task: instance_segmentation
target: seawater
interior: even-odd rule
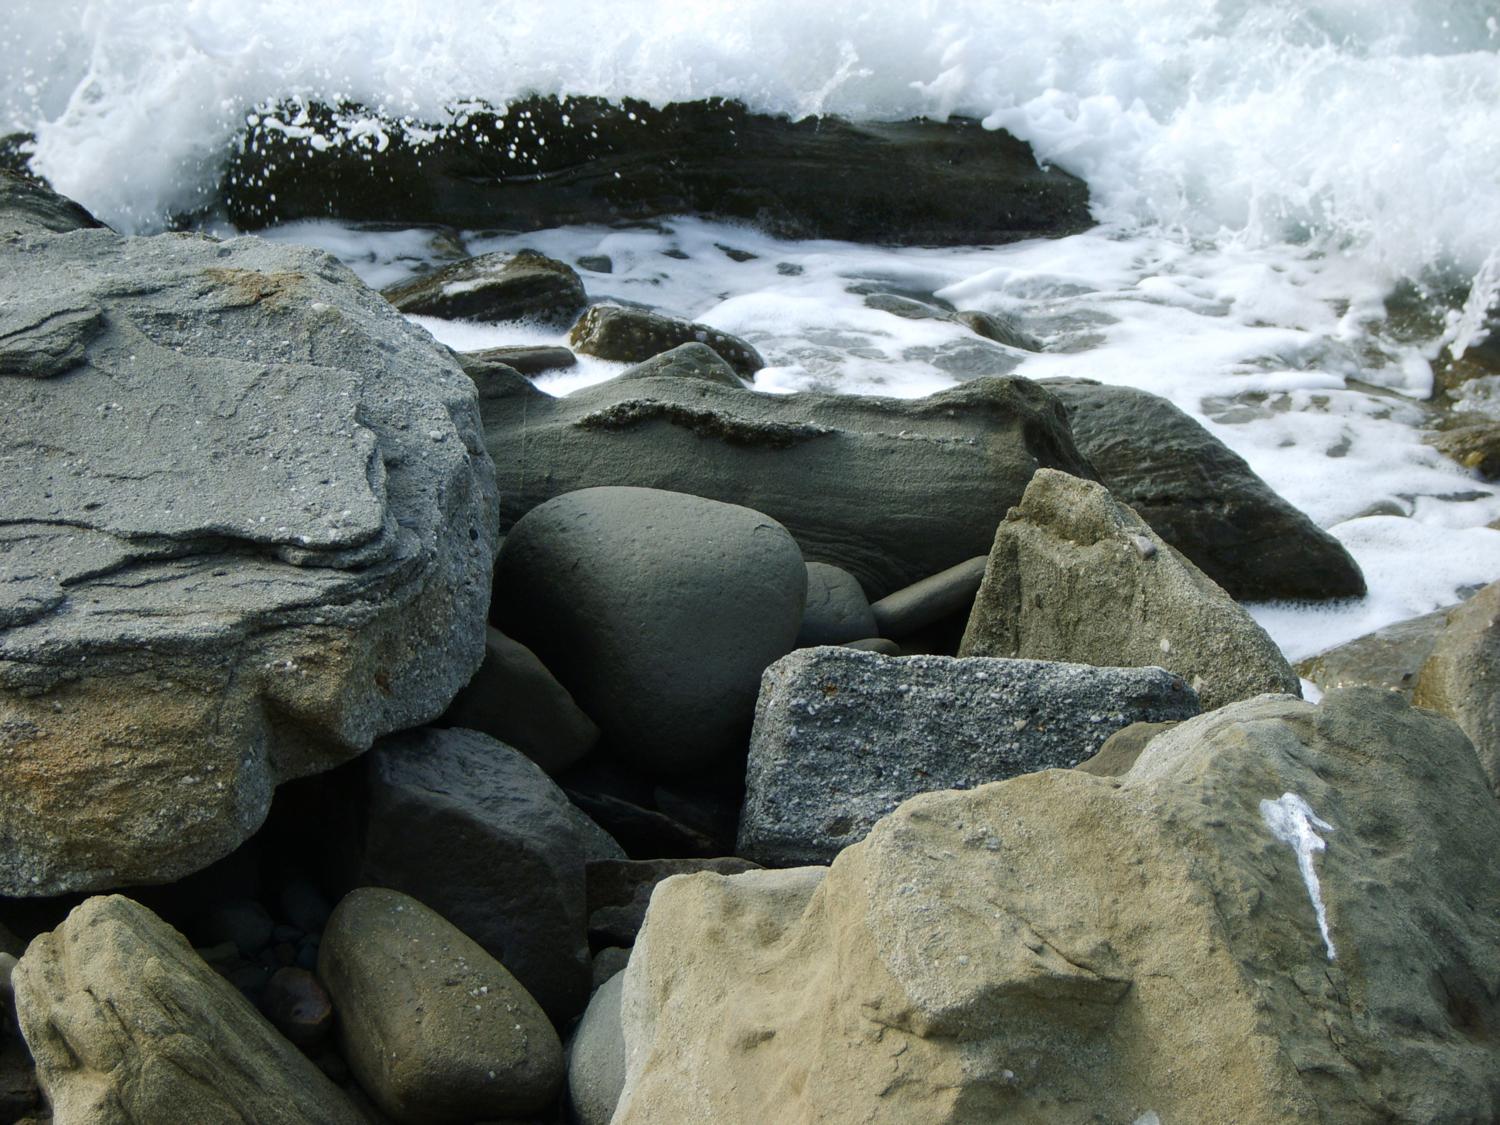
[[[222,162],[250,114],[284,98],[360,103],[386,123],[452,121],[476,100],[495,106],[528,93],[676,100],[734,96],[758,111],[887,119],[964,113],[1030,141],[1039,158],[1087,180],[1099,228],[1067,239],[986,248],[892,249],[827,242],[777,242],[751,229],[677,218],[655,231],[569,228],[517,236],[466,234],[469,252],[530,247],[565,259],[607,253],[612,272],[580,271],[591,296],[633,301],[746,336],[771,363],[755,384],[772,392],[814,388],[915,397],[992,367],[1036,378],[1069,374],[1165,394],[1242,455],[1270,484],[1347,544],[1371,582],[1368,599],[1327,607],[1253,606],[1291,659],[1451,601],[1500,575],[1500,493],[1421,443],[1434,357],[1476,338],[1500,281],[1500,3],[1322,3],[1233,0],[791,3],[786,0],[418,2],[10,2],[0,9],[0,130],[36,133],[33,167],[120,230],[150,233],[210,202]],[[1012,316],[1048,345],[1044,354],[972,355],[966,329],[869,310],[850,288],[869,282]],[[442,260],[427,231],[371,233],[332,223],[296,223],[264,235],[325,246],[378,286]],[[439,339],[461,348],[558,339],[542,330],[421,320]],[[592,361],[538,382],[556,394],[618,372],[618,365]],[[1385,300],[1401,285],[1414,296],[1416,315],[1393,318]]]

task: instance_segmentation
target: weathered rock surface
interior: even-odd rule
[[[1190,682],[1207,710],[1269,691],[1300,695],[1300,681],[1266,632],[1220,588],[1161,539],[1132,510],[1115,501],[1103,486],[1055,471],[1040,469],[1026,490],[1025,498],[998,527],[986,572],[960,650],[960,656],[998,656],[1074,662],[1102,666],[1161,666]]]
[[[568,1101],[579,1125],[609,1125],[625,1081],[625,1048],[620,1015],[623,974],[618,972],[597,989],[581,1022],[569,1050],[568,1069]]]
[[[1127,773],[1152,739],[1180,724],[1176,722],[1137,722],[1114,733],[1106,740],[1094,756],[1079,763],[1075,769],[1101,777],[1114,777]]]
[[[613,380],[555,399],[520,379],[480,388],[486,440],[499,474],[503,529],[556,494],[597,486],[641,486],[690,493],[762,511],[789,529],[807,560],[837,565],[855,575],[873,600],[990,550],[994,528],[1020,497],[1038,465],[1093,478],[1093,470],[1074,447],[1064,411],[1056,399],[1030,381],[1014,377],[982,379],[918,400],[812,393],[770,394],[724,385],[725,368],[703,345],[689,344]],[[719,376],[694,378],[676,361],[685,355]],[[603,721],[579,698],[596,722]]]
[[[570,331],[569,342],[578,352],[613,361],[642,362],[687,343],[698,342],[710,348],[741,377],[748,378],[765,365],[757,349],[744,340],[702,324],[639,309],[608,305],[596,305],[585,312]]]
[[[1359,597],[1367,592],[1363,574],[1341,543],[1276,493],[1240,457],[1169,400],[1134,388],[1061,378],[1042,381],[1067,407],[1077,448],[1088,457],[1116,500],[1133,508],[1154,530],[1236,600],[1293,600]]]
[[[38,180],[0,168],[0,234],[64,233],[75,230],[105,228],[103,224],[79,204],[53,192]]]
[[[1468,424],[1456,426],[1450,430],[1424,435],[1423,442],[1434,446],[1446,455],[1468,468],[1475,469],[1486,481],[1500,480],[1500,421],[1476,420]]]
[[[531,319],[545,323],[567,323],[584,308],[587,299],[581,279],[570,266],[530,250],[513,254],[497,252],[455,262],[382,290],[382,294],[402,313],[457,319],[471,319],[490,323]]]
[[[924,245],[973,245],[1076,232],[1092,226],[1084,183],[1054,168],[1042,169],[1027,143],[968,119],[855,124],[832,117],[797,120],[750,113],[742,104],[714,99],[656,107],[640,101],[533,98],[514,102],[505,115],[470,108],[463,123],[423,146],[400,123],[390,122],[380,139],[355,137],[317,149],[277,128],[293,118],[265,113],[231,154],[220,188],[232,222],[244,230],[300,218],[333,217],[356,221],[432,222],[469,229],[528,230],[582,223],[610,223],[691,213],[749,221],[778,236]],[[367,110],[301,104],[283,109],[329,140],[342,135],[336,116],[370,118]]]
[[[1500,1013],[1500,874],[1492,860],[1500,809],[1457,726],[1388,692],[1359,688],[1331,693],[1319,707],[1285,697],[1237,703],[1158,736],[1129,775],[1107,780],[1072,770],[1039,772],[968,792],[929,793],[907,803],[824,869],[678,877],[661,884],[623,979],[622,1016],[628,1072],[614,1123],[709,1120],[729,1125],[792,1120],[886,1123],[1035,1122],[1407,1123],[1490,1121],[1500,1109],[1500,1058],[1489,1039]],[[1305,870],[1291,839],[1302,808]],[[1321,931],[1312,889],[1326,907],[1327,943]]]
[[[599,740],[599,728],[580,710],[569,693],[527,647],[491,627],[487,631],[485,659],[471,681],[461,690],[441,722],[447,725],[480,731],[521,751],[550,775],[585,756]]]
[[[447,354],[330,256],[304,247],[183,234],[125,239],[105,229],[50,230],[67,201],[8,193],[0,203],[0,230],[26,229],[0,246],[0,603],[0,895],[39,895],[177,878],[228,853],[260,824],[278,782],[326,769],[363,751],[376,736],[435,718],[479,663],[496,531],[493,473],[480,438],[473,386]]]
[[[1416,705],[1433,709],[1453,719],[1473,743],[1480,761],[1494,786],[1500,792],[1500,581],[1487,586],[1448,613],[1445,627],[1439,633],[1417,679],[1413,699]]]
[[[934,574],[882,598],[870,607],[880,636],[898,640],[955,613],[969,614],[981,584],[987,564],[987,556],[981,555]]]
[[[639,488],[592,488],[561,496],[531,511],[509,532],[496,565],[498,622],[506,632],[531,647],[605,733],[612,750],[641,767],[663,774],[705,770],[744,742],[752,717],[760,676],[767,665],[793,648],[805,606],[807,571],[795,541],[774,519],[743,507],[673,492]]]
[[[589,862],[586,868],[590,940],[594,944],[606,943],[618,946],[628,946],[633,943],[643,921],[655,886],[672,875],[710,871],[723,875],[731,875],[758,868],[758,863],[735,857],[718,857],[706,859],[659,859],[646,861],[610,860]]]
[[[1109,735],[1136,722],[1186,719],[1198,713],[1198,699],[1179,677],[1158,668],[1099,668],[1025,660],[961,659],[927,656],[893,658],[844,648],[799,650],[766,669],[746,772],[747,787],[736,854],[773,867],[830,862],[840,850],[864,838],[876,821],[916,794],[939,789],[966,789],[1037,770],[1070,767],[1094,755]]]
[[[411,897],[388,890],[368,888],[354,891],[336,907],[321,945],[318,971],[338,1006],[342,1050],[360,1084],[382,1111],[403,1125],[467,1125],[477,1120],[528,1118],[550,1106],[563,1079],[562,1045],[539,1005],[502,965],[442,917]]]
[[[878,631],[874,615],[857,579],[846,570],[823,563],[807,563],[808,583],[803,620],[796,642],[798,647],[838,644],[875,637]]]
[[[369,753],[369,801],[361,883],[410,894],[449,921],[508,969],[560,1027],[586,1005],[592,979],[586,929],[585,845],[580,814],[544,772],[517,751],[475,731],[425,730],[388,736]]]
[[[524,375],[529,375],[576,366],[577,360],[573,352],[566,347],[554,346],[509,345],[458,354],[459,361],[467,373],[472,366],[504,365]]]
[[[1325,692],[1334,688],[1369,685],[1399,692],[1411,702],[1419,673],[1445,625],[1453,607],[1446,607],[1432,613],[1392,624],[1298,663],[1295,671]]]
[[[14,974],[21,1028],[36,1060],[39,1081],[58,1125],[200,1125],[206,1122],[363,1125],[363,1119],[340,1090],[280,1034],[230,984],[201,961],[182,936],[141,905],[120,896],[93,897],[74,909],[59,929],[34,939]]]

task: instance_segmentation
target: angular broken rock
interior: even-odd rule
[[[581,279],[569,265],[526,250],[514,254],[498,252],[460,261],[382,290],[383,295],[403,313],[455,319],[462,318],[491,323],[528,319],[549,323],[567,323],[585,306],[587,299]]]
[[[1376,688],[1331,692],[1319,706],[1284,697],[1239,702],[1159,735],[1124,778],[1098,778],[1073,770],[1042,771],[967,792],[928,793],[906,803],[827,868],[681,876],[660,883],[624,975],[621,1011],[627,1073],[613,1125],[712,1120],[719,1125],[759,1125],[767,1121],[856,1121],[879,1125],[951,1125],[955,1122],[1381,1122],[1492,1121],[1500,1104],[1500,1059],[1490,1037],[1500,1017],[1500,871],[1492,859],[1500,812],[1472,750],[1456,725]]]
[[[1469,736],[1490,779],[1500,792],[1500,581],[1486,587],[1449,612],[1445,623],[1420,671],[1413,694],[1414,703],[1449,716]]]
[[[788,528],[808,561],[827,562],[854,574],[872,600],[990,550],[994,528],[1019,499],[1038,465],[1093,478],[1093,470],[1075,448],[1059,401],[1026,378],[981,379],[917,400],[816,393],[768,394],[725,384],[732,375],[703,344],[688,344],[607,382],[555,399],[520,378],[486,385],[481,396],[486,443],[498,466],[504,530],[536,506],[562,493],[595,486],[641,486],[690,493],[763,511]]]
[[[327,769],[365,750],[376,736],[435,718],[479,664],[496,533],[493,472],[480,438],[474,388],[450,357],[329,255],[305,247],[187,234],[128,239],[98,228],[53,232],[42,225],[0,243],[0,491],[0,867],[0,895],[42,895],[177,878],[225,855],[257,829],[279,782]],[[17,225],[15,199],[0,194],[0,230]]]
[[[998,527],[986,572],[960,650],[960,655],[1015,657],[1115,667],[1158,666],[1178,674],[1191,684],[1207,710],[1269,691],[1300,695],[1300,680],[1265,631],[1220,588],[1161,539],[1134,511],[1115,501],[1102,485],[1043,468],[1029,483],[1022,501]]]
[[[568,341],[577,351],[603,359],[628,362],[641,362],[686,343],[699,342],[712,349],[740,376],[748,378],[765,365],[758,351],[744,340],[702,324],[639,309],[608,305],[596,305],[585,313],[572,328]]]
[[[1071,767],[1095,754],[1110,735],[1134,723],[1180,720],[1199,714],[1198,699],[1180,678],[1159,668],[1100,668],[1026,660],[962,659],[937,656],[888,657],[846,648],[823,647],[796,651],[766,669],[752,734],[737,854],[771,867],[830,862],[840,850],[864,838],[874,823],[909,798],[931,790],[974,787],[1036,770]]]
[[[39,1081],[59,1125],[201,1125],[205,1122],[255,1122],[267,1125],[363,1125],[364,1120],[344,1094],[252,1007],[248,1000],[197,956],[182,936],[141,905],[120,896],[93,897],[74,909],[59,929],[35,938],[14,974],[20,1026],[36,1060]]]

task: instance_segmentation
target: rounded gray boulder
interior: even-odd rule
[[[803,620],[797,643],[799,647],[844,644],[853,641],[875,637],[879,631],[869,603],[857,579],[846,570],[826,563],[808,562],[808,586]]]
[[[535,508],[514,526],[497,561],[494,611],[499,627],[531,648],[599,726],[612,750],[658,775],[707,769],[747,738],[763,670],[793,648],[802,622],[808,574],[796,542],[780,523],[751,509],[684,494],[635,487],[599,487],[567,493]]]

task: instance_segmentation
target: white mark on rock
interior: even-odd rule
[[[1288,791],[1278,801],[1262,800],[1259,805],[1263,819],[1275,838],[1292,846],[1296,852],[1300,869],[1316,915],[1320,931],[1326,946],[1328,961],[1334,961],[1336,953],[1330,934],[1326,908],[1313,862],[1313,854],[1326,850],[1326,843],[1314,830],[1334,831],[1334,826],[1318,817],[1303,798]]]
[[[1160,1119],[1158,1115],[1155,1111],[1148,1111],[1136,1119],[1133,1125],[1161,1125]]]

